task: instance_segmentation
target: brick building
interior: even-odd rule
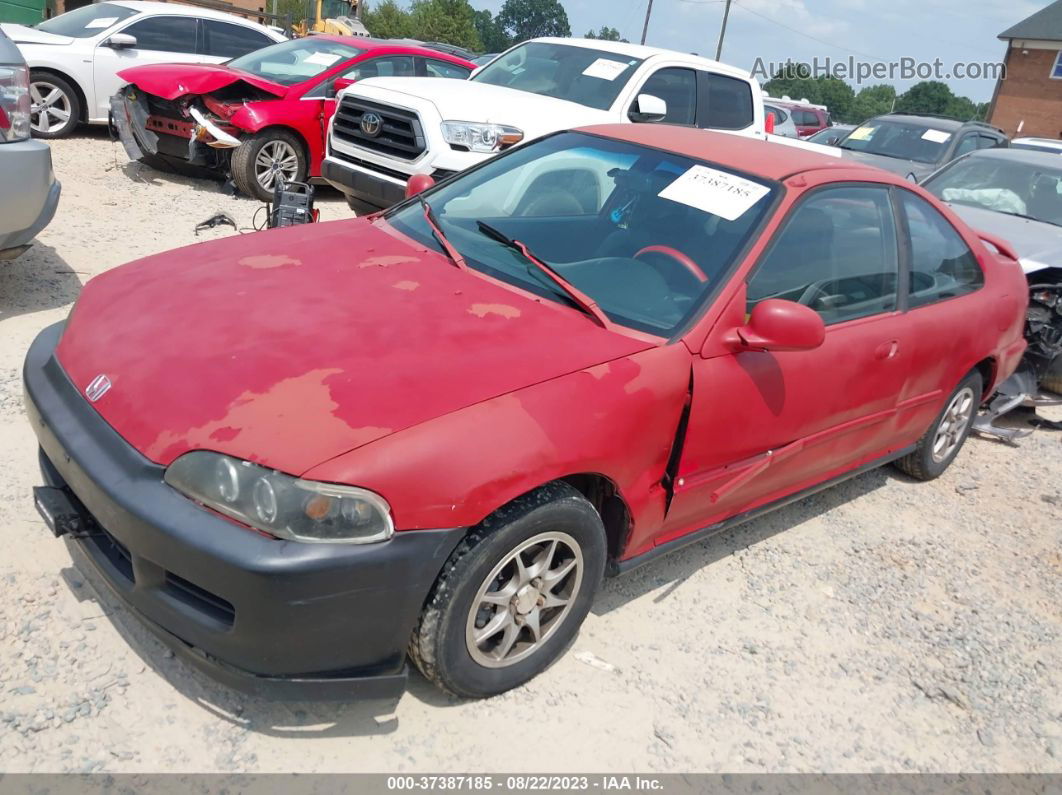
[[[993,98],[989,118],[990,123],[1001,128],[1011,136],[1033,136],[1062,140],[1062,0],[1056,1],[1000,34],[999,39],[1009,42],[1005,58],[1006,78],[998,81]]]

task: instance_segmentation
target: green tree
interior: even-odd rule
[[[811,103],[828,106],[832,116],[839,119],[845,118],[850,111],[855,98],[855,93],[851,86],[837,78],[829,76],[810,77],[810,68],[805,64],[792,63],[777,72],[763,86],[769,95],[776,98],[787,96],[794,100],[806,100]]]
[[[903,112],[945,115],[956,97],[947,85],[939,81],[923,81],[914,85],[897,99],[895,110],[899,112]]]
[[[558,0],[506,0],[497,17],[497,21],[513,43],[544,36],[567,37],[571,35],[570,25],[565,9]]]
[[[484,9],[475,12],[474,23],[481,42],[485,52],[493,53],[505,51],[511,43],[508,37],[496,19],[489,10]]]
[[[414,0],[409,14],[413,37],[425,41],[434,41],[447,43],[475,51],[481,50],[482,45],[475,24],[475,13],[467,0]]]
[[[383,0],[376,8],[363,7],[362,20],[373,37],[382,39],[399,38],[409,38],[412,34],[412,26],[411,15],[397,4],[395,0]]]
[[[887,84],[880,84],[862,88],[855,97],[849,112],[842,120],[858,124],[869,118],[887,113],[891,111],[897,95],[894,87]]]
[[[592,30],[586,33],[583,38],[609,41],[628,42],[628,40],[621,37],[618,29],[602,26],[600,30],[596,33]]]

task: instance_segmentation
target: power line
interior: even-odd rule
[[[878,62],[887,63],[888,59],[866,53],[841,46],[818,38],[798,29],[791,27],[772,18],[760,13],[740,4],[737,0],[733,0],[733,4],[742,10],[785,29],[796,34],[812,40],[829,47],[846,51]]]

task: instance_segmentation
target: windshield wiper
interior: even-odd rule
[[[460,252],[450,243],[438,225],[434,212],[423,196],[417,197],[424,209],[424,216],[435,237],[446,253],[458,268],[463,270],[467,270],[468,266]]]
[[[533,254],[525,244],[506,235],[494,227],[481,220],[476,223],[482,233],[500,243],[519,252],[526,260],[534,265],[561,289],[577,306],[588,314],[604,328],[609,329],[613,327],[613,323],[598,306],[595,301],[577,288],[557,272],[553,267]]]

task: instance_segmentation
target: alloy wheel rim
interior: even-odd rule
[[[940,463],[953,454],[961,442],[964,433],[972,418],[975,401],[973,390],[967,386],[954,396],[948,406],[937,428],[932,447],[932,457],[935,462]]]
[[[546,532],[528,539],[504,556],[482,583],[471,606],[466,624],[466,645],[471,658],[480,665],[491,668],[507,667],[531,656],[553,635],[569,615],[581,585],[584,567],[581,547],[573,537],[564,532]]]
[[[63,91],[53,84],[47,82],[35,81],[30,84],[31,109],[30,124],[33,131],[46,134],[65,127],[69,122],[71,115],[71,105],[70,98]]]
[[[281,139],[268,142],[261,147],[255,159],[255,172],[256,178],[260,185],[267,190],[273,190],[278,174],[282,176],[285,183],[294,181],[298,172],[298,155],[292,146]]]

